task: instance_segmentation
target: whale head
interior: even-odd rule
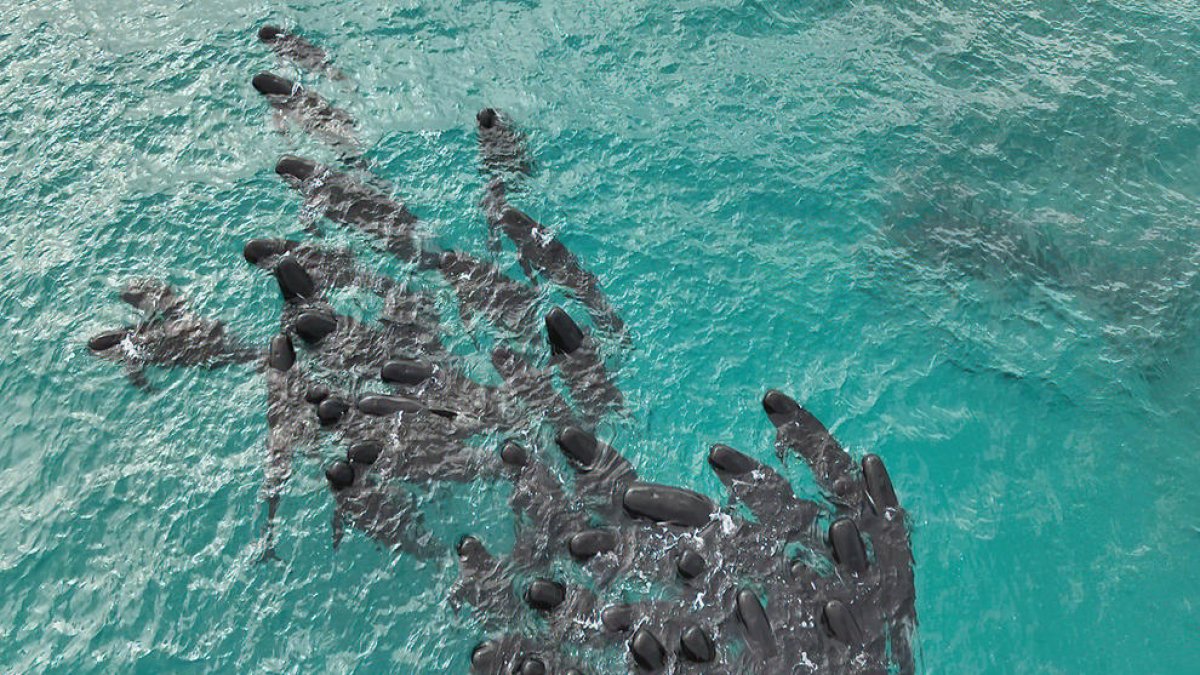
[[[505,442],[500,452],[501,459],[506,466],[513,468],[525,467],[529,459],[527,450],[515,441],[510,439]]]
[[[328,467],[325,472],[326,477],[330,485],[335,491],[343,489],[353,484],[355,477],[355,472],[352,466],[346,461],[337,461]]]
[[[131,328],[126,326],[125,328],[110,330],[98,334],[89,339],[88,344],[89,350],[95,353],[99,353],[104,352],[117,346],[129,335]]]
[[[261,72],[252,78],[252,86],[261,94],[269,96],[290,96],[296,88],[296,84],[290,80],[268,72]]]
[[[267,24],[261,27],[258,33],[258,39],[264,42],[269,42],[277,39],[285,35],[285,32],[279,27]]]
[[[765,394],[762,401],[762,405],[770,420],[776,427],[780,427],[799,418],[802,413],[802,409],[796,401],[780,391],[772,389]]]
[[[313,176],[317,171],[318,165],[313,161],[294,156],[288,155],[280,159],[275,168],[277,174],[286,179],[290,179],[300,182],[304,182]]]
[[[246,243],[243,250],[244,258],[250,263],[256,265],[269,259],[283,254],[298,246],[299,242],[283,239],[253,239]]]
[[[490,129],[497,125],[500,121],[499,113],[493,108],[483,108],[477,115],[477,122],[480,129]]]
[[[488,561],[492,557],[481,540],[475,537],[470,535],[462,537],[456,546],[456,550],[459,556],[460,563],[470,566],[480,566]]]
[[[556,307],[545,317],[545,322],[548,340],[554,354],[570,354],[574,352],[583,344],[585,336],[581,329],[563,309]]]

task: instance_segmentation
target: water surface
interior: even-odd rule
[[[359,535],[330,550],[332,506],[318,464],[301,459],[283,500],[279,565],[253,564],[264,514],[257,497],[266,428],[263,378],[251,368],[151,372],[152,394],[132,389],[119,369],[86,353],[87,336],[133,317],[115,295],[126,278],[160,276],[247,339],[264,344],[276,329],[280,300],[272,280],[240,259],[241,244],[255,236],[305,237],[298,199],[271,171],[285,151],[336,160],[330,151],[294,130],[280,136],[249,78],[263,68],[299,78],[360,119],[369,163],[445,245],[484,252],[473,114],[486,104],[507,109],[530,133],[539,170],[514,203],[551,226],[599,276],[633,332],[633,350],[611,350],[632,413],[604,430],[648,478],[723,494],[703,461],[708,444],[722,440],[772,463],[771,433],[756,401],[772,385],[796,395],[854,452],[883,455],[912,520],[923,671],[958,673],[1195,673],[1200,552],[1200,197],[1200,7],[1194,2],[405,2],[45,2],[0,5],[0,329],[0,385],[7,394],[0,452],[0,670],[18,672],[464,672],[479,627],[443,602],[457,572],[452,543],[470,531],[501,547],[513,537],[501,485],[429,488],[420,502],[447,555],[425,564],[381,551]],[[266,20],[293,26],[328,48],[351,79],[335,84],[279,66],[253,33]],[[461,326],[451,347],[471,357],[479,377],[495,377]],[[363,238],[329,226],[328,240],[366,250]],[[803,466],[790,462],[785,473],[813,494]],[[377,269],[398,273],[395,263],[367,255]]]

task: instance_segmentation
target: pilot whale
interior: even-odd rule
[[[454,290],[458,298],[460,314],[465,324],[471,327],[477,318],[483,318],[512,337],[529,340],[537,333],[537,315],[538,295],[534,290],[510,277],[494,265],[464,252],[447,251],[438,258],[437,269]]]
[[[232,364],[249,362],[259,358],[260,352],[227,335],[222,321],[204,318],[188,309],[185,303],[166,282],[145,278],[128,284],[121,293],[122,300],[143,312],[142,318],[134,324],[100,333],[88,339],[88,348],[94,354],[103,359],[123,364],[126,373],[135,386],[143,388],[149,387],[143,372],[146,366],[216,368]]]
[[[359,144],[355,136],[356,123],[348,112],[335,107],[318,94],[292,81],[269,72],[263,72],[253,76],[252,86],[265,97],[275,112],[279,121],[288,120],[307,132],[311,133],[339,150],[356,150]]]
[[[619,409],[624,405],[623,396],[612,380],[605,366],[596,341],[588,334],[560,307],[555,307],[545,316],[546,336],[551,349],[551,363],[555,365],[567,384],[572,397],[583,413],[584,419],[594,424],[609,411]]]
[[[287,184],[301,192],[310,206],[318,208],[328,219],[353,227],[377,240],[383,249],[403,261],[417,262],[419,249],[416,239],[417,218],[404,205],[350,177],[311,160],[289,155],[282,158],[276,164],[276,172]]]
[[[289,61],[306,70],[322,73],[334,80],[345,80],[345,74],[329,62],[329,58],[325,50],[302,37],[289,32],[277,26],[268,24],[262,26],[257,34],[258,39],[269,46],[278,56]]]
[[[530,174],[532,169],[527,150],[527,139],[525,134],[516,129],[507,116],[494,108],[485,108],[477,114],[477,133],[484,171],[493,176],[507,176],[511,179]]]
[[[333,547],[339,548],[347,526],[361,531],[390,549],[398,549],[422,559],[432,557],[437,551],[436,542],[425,528],[412,496],[395,487],[375,482],[371,474],[370,465],[354,464],[340,460],[326,469],[326,477],[335,500],[335,509],[333,519]]]
[[[378,379],[400,394],[410,395],[432,409],[454,410],[486,427],[509,428],[518,421],[501,390],[479,383],[461,370],[460,358],[448,353],[442,345],[436,308],[422,304],[423,297],[392,281],[374,280],[373,285],[387,287],[387,303],[377,322],[366,322],[335,312],[323,296],[327,281],[359,281],[360,274],[317,274],[316,264],[350,265],[350,260],[322,254],[323,250],[255,240],[251,257],[264,266],[274,263],[272,270],[284,300],[283,328],[306,345],[323,371],[356,378],[358,383]],[[263,250],[282,251],[266,257]]]
[[[268,431],[264,464],[264,478],[259,497],[267,503],[267,518],[264,528],[262,561],[276,559],[274,526],[283,488],[291,476],[294,455],[297,449],[312,449],[315,443],[318,424],[307,412],[306,394],[315,386],[296,364],[296,354],[291,340],[286,334],[280,334],[271,339],[266,361]]]

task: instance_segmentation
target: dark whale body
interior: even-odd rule
[[[281,116],[294,122],[297,126],[329,143],[339,149],[355,149],[357,144],[354,131],[356,124],[352,116],[344,110],[335,107],[318,94],[292,81],[269,72],[262,72],[252,78],[252,86],[265,97],[273,109]]]
[[[608,412],[623,407],[623,397],[620,391],[613,383],[605,367],[596,342],[579,327],[563,309],[555,307],[545,317],[547,340],[551,347],[551,363],[556,366],[571,392],[572,398],[580,408],[586,421],[594,424]]]
[[[288,32],[279,27],[269,24],[261,27],[257,34],[258,39],[269,46],[279,56],[309,71],[323,73],[334,80],[345,80],[344,73],[329,63],[328,55],[323,49],[304,38]]]
[[[127,374],[135,385],[142,388],[148,386],[143,373],[145,366],[214,368],[252,361],[259,357],[260,352],[243,344],[236,338],[227,335],[223,322],[205,318],[187,309],[185,301],[176,295],[170,286],[158,280],[139,280],[129,283],[121,294],[122,300],[140,310],[144,314],[137,323],[118,329],[105,331],[90,338],[88,342],[89,351],[101,358],[123,364]]]
[[[478,139],[484,170],[491,175],[512,178],[530,174],[532,169],[527,150],[527,140],[525,135],[516,129],[506,115],[493,108],[484,108],[476,116]]]
[[[615,334],[623,334],[626,326],[600,289],[599,279],[582,266],[578,259],[550,230],[506,202],[504,183],[494,180],[489,186],[488,194],[484,201],[484,210],[491,228],[504,233],[516,246],[518,259],[527,275],[532,279],[538,274],[563,288],[584,304],[597,327]]]
[[[454,357],[445,352],[438,327],[439,318],[430,298],[411,292],[393,280],[356,270],[352,257],[317,247],[294,245],[284,240],[255,240],[246,245],[246,256],[262,267],[272,269],[286,303],[282,324],[311,349],[321,370],[387,381],[401,394],[412,395],[431,411],[461,413],[488,428],[506,427],[517,423],[500,390],[477,382],[461,371]],[[377,322],[367,323],[333,312],[324,298],[329,289],[342,284],[380,289],[387,302]],[[377,411],[389,398],[374,397],[366,407]]]
[[[414,505],[411,496],[393,487],[389,487],[374,481],[370,466],[339,461],[325,471],[335,502],[335,509],[333,519],[333,545],[336,549],[341,543],[346,526],[359,530],[386,547],[400,550],[420,558],[430,558],[437,550],[431,536],[425,529],[419,512]]]
[[[252,239],[244,245],[243,256],[248,262],[263,270],[270,271],[278,277],[281,263],[290,259],[292,267],[298,267],[309,277],[312,288],[317,297],[322,297],[336,289],[362,289],[387,300],[395,300],[401,295],[415,298],[415,294],[408,292],[404,285],[387,276],[374,273],[359,265],[354,254],[349,249],[336,249],[284,239]],[[281,291],[287,300],[290,292],[284,289],[281,281]],[[427,323],[434,320],[427,317],[422,322]]]
[[[405,206],[342,173],[312,161],[294,156],[285,156],[276,164],[276,173],[290,185],[301,192],[309,203],[320,208],[329,219],[352,227],[376,239],[387,252],[404,261],[417,262],[419,249],[415,240],[417,219]]]
[[[272,338],[268,352],[266,375],[268,432],[264,465],[264,479],[259,497],[268,503],[267,518],[264,528],[262,561],[276,558],[274,524],[283,488],[292,475],[293,458],[298,449],[310,450],[314,447],[318,426],[316,420],[306,413],[309,406],[305,395],[314,386],[296,363],[296,353],[290,337],[282,333]]]
[[[498,233],[506,235],[516,246],[518,261],[529,279],[535,282],[538,275],[560,286],[584,304],[597,327],[615,334],[624,334],[625,324],[600,290],[598,279],[581,265],[577,257],[547,228],[507,202],[507,190],[523,175],[529,173],[526,138],[515,129],[507,116],[493,108],[485,108],[476,115],[481,158],[485,172],[492,176],[482,205],[489,224],[489,247],[499,251]]]

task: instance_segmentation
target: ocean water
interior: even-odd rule
[[[272,279],[241,260],[241,245],[254,236],[306,237],[299,200],[271,171],[284,152],[335,161],[334,153],[294,128],[280,134],[249,78],[263,68],[297,77],[358,117],[368,165],[445,246],[485,251],[474,115],[483,105],[504,108],[530,135],[537,171],[514,203],[554,229],[597,275],[632,330],[632,347],[605,346],[631,411],[602,430],[648,478],[724,496],[704,460],[707,445],[721,440],[778,466],[758,400],[769,386],[784,389],[814,411],[852,452],[882,455],[911,519],[922,673],[1200,673],[1200,6],[1195,2],[891,2],[625,1],[357,2],[42,0],[0,3],[0,387],[6,392],[0,451],[0,672],[464,672],[480,627],[444,601],[457,572],[452,543],[471,532],[500,548],[513,537],[503,486],[485,483],[423,490],[419,502],[446,555],[424,563],[380,550],[360,535],[330,549],[331,504],[318,461],[299,457],[280,509],[280,564],[254,564],[265,512],[258,498],[266,425],[263,375],[248,365],[216,370],[151,370],[151,393],[132,388],[119,368],[87,353],[88,336],[134,318],[116,293],[130,277],[167,278],[200,310],[261,345],[277,330],[280,300]],[[293,27],[328,49],[350,78],[334,83],[281,66],[253,34],[266,20]],[[490,367],[442,290],[453,345],[483,378]],[[356,247],[377,270],[403,272],[342,227],[327,226],[327,240]],[[799,461],[783,469],[802,491],[815,492]],[[342,304],[371,313],[365,298],[345,297]],[[510,251],[499,260],[519,275]]]

